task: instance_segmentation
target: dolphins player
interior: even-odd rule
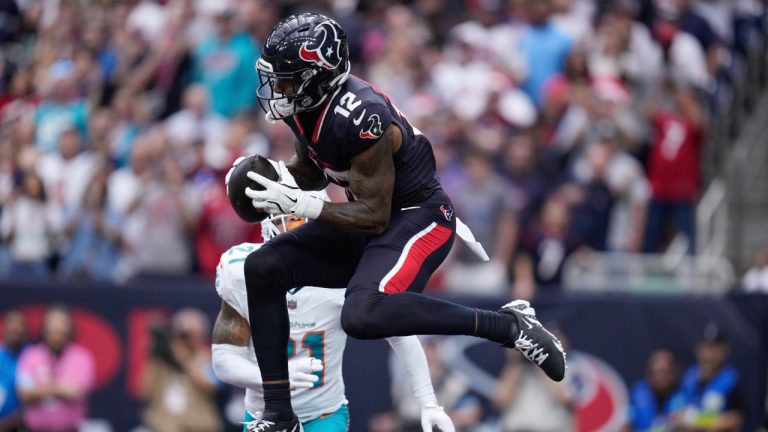
[[[287,301],[290,324],[290,337],[288,343],[289,373],[293,404],[305,432],[346,432],[349,427],[349,416],[342,375],[342,358],[347,336],[339,323],[346,290],[309,287],[300,287],[287,291]],[[221,309],[215,323],[212,337],[213,368],[221,381],[246,389],[245,403],[246,409],[244,432],[254,430],[264,408],[261,376],[251,341],[246,290],[243,267],[246,257],[262,244],[244,243],[233,247],[223,254],[217,271],[216,290],[222,300]],[[416,336],[387,338],[388,342],[405,366],[421,410],[423,431],[454,432],[454,427],[450,419],[438,404],[433,389],[425,356]],[[264,241],[305,223],[305,219],[289,215],[271,217],[261,223]]]

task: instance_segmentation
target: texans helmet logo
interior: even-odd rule
[[[441,204],[440,209],[447,221],[451,220],[453,216],[453,210],[452,206],[448,205],[442,205]]]
[[[338,68],[341,62],[341,41],[332,21],[325,21],[318,25],[315,31],[315,39],[302,44],[299,50],[299,55],[302,60],[315,63],[319,66],[330,70]],[[319,37],[322,32],[322,38]],[[321,42],[317,43],[318,39]]]
[[[373,114],[368,118],[366,128],[359,133],[360,138],[369,139],[376,139],[382,136],[383,132],[382,125],[380,118],[377,114]]]

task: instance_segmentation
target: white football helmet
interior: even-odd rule
[[[266,242],[278,235],[296,228],[308,222],[308,218],[302,218],[292,214],[282,214],[280,215],[270,215],[268,218],[261,222],[262,236],[264,242]],[[308,191],[307,193],[317,198],[330,203],[330,198],[326,192],[323,190],[321,191]]]

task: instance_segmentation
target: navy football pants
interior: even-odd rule
[[[286,298],[287,290],[300,286],[314,286],[330,288],[348,288],[341,318],[343,328],[352,337],[369,339],[418,334],[472,334],[475,330],[475,310],[420,294],[431,275],[447,256],[455,238],[455,219],[447,198],[443,202],[433,202],[417,207],[398,210],[393,213],[388,229],[381,236],[373,237],[338,230],[320,222],[312,221],[294,230],[276,237],[247,257],[245,264],[245,277],[248,290],[249,317],[253,342],[264,381],[287,379],[288,375],[286,345],[289,332]]]

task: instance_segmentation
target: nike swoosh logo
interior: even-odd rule
[[[531,323],[530,318],[524,315],[522,315],[523,321],[528,325],[528,329],[532,329],[533,327],[533,325]]]
[[[360,125],[364,116],[366,112],[366,109],[364,109],[360,116],[356,119],[353,119],[353,122],[355,126]]]

